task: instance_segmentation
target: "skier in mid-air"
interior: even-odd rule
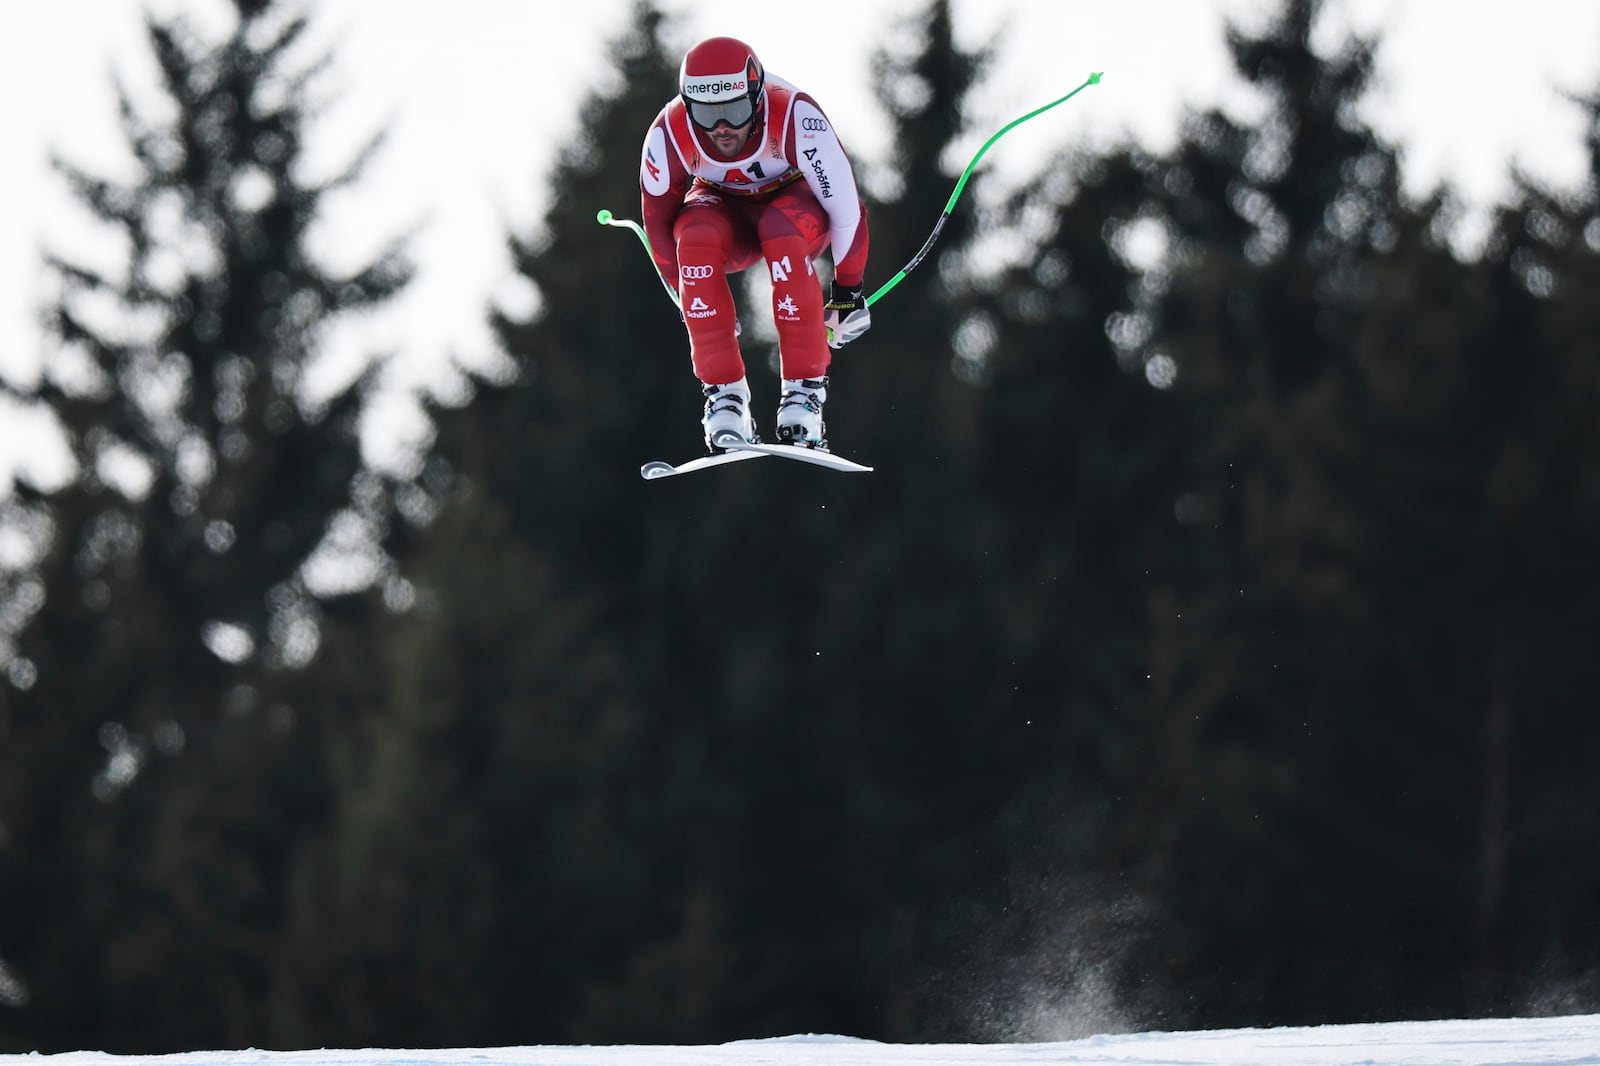
[[[693,368],[706,396],[702,424],[707,448],[716,453],[715,435],[731,430],[750,443],[758,439],[728,276],[764,262],[772,281],[772,308],[779,343],[782,380],[775,429],[779,442],[810,448],[827,448],[822,412],[829,382],[830,351],[863,334],[871,324],[862,286],[868,251],[867,217],[848,157],[825,114],[811,97],[763,68],[751,47],[731,37],[712,37],[688,50],[680,67],[679,94],[656,116],[644,140],[640,174],[643,223],[658,273],[677,298],[690,341]],[[830,245],[834,266],[829,297],[825,304],[814,259]]]

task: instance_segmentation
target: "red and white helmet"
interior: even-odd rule
[[[735,128],[742,127],[760,112],[763,98],[764,70],[754,51],[747,44],[730,37],[713,37],[699,42],[686,53],[680,69],[679,90],[690,118],[697,126],[710,131],[723,121]]]

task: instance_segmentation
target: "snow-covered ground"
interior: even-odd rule
[[[47,1056],[0,1055],[0,1066],[97,1066],[146,1061],[169,1066],[582,1066],[942,1066],[1057,1066],[1061,1064],[1114,1064],[1126,1066],[1600,1066],[1600,1015],[1555,1018],[1439,1021],[1101,1036],[1065,1042],[1002,1044],[885,1044],[836,1036],[800,1036],[700,1046],[538,1046],[488,1049],[415,1050],[211,1051],[139,1058],[84,1052]]]

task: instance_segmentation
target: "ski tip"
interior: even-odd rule
[[[658,460],[647,462],[640,467],[640,476],[646,480],[651,480],[672,475],[676,470],[671,464]]]

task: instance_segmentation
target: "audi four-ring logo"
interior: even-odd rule
[[[803,130],[817,132],[824,131],[828,128],[826,122],[819,118],[808,118],[802,119],[801,124]]]
[[[707,279],[712,276],[713,268],[708,265],[692,265],[680,267],[680,272],[683,278],[692,280]]]

